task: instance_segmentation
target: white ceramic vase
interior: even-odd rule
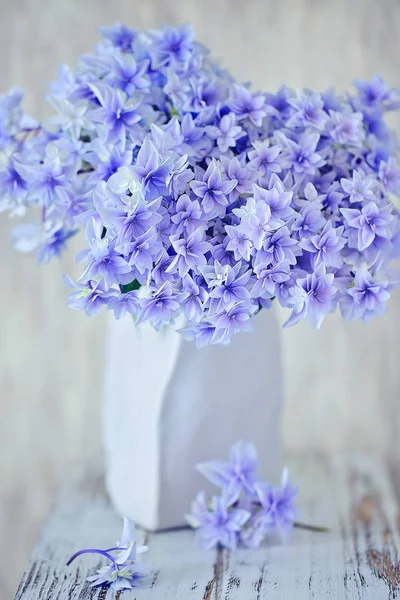
[[[260,474],[272,481],[277,481],[281,467],[281,436],[282,376],[279,327],[273,310],[262,310],[254,319],[254,332],[236,334],[230,346],[213,346],[197,349],[194,343],[186,341],[170,327],[156,333],[148,324],[135,327],[131,316],[111,321],[109,331],[104,414],[104,439],[106,466],[106,485],[113,503],[119,513],[130,516],[137,524],[151,531],[183,525],[192,499],[200,489],[217,492],[195,469],[197,463],[213,459],[228,459],[230,447],[238,440],[252,441],[256,445],[261,461]]]

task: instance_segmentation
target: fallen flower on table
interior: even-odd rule
[[[287,542],[294,527],[325,533],[326,528],[296,522],[298,512],[295,503],[300,488],[290,482],[288,469],[284,468],[280,486],[274,487],[261,479],[257,473],[259,462],[255,446],[251,443],[240,441],[231,448],[229,463],[217,460],[199,464],[196,469],[210,481],[221,488],[221,497],[215,496],[208,505],[204,492],[199,492],[191,505],[191,514],[186,516],[187,521],[195,529],[198,540],[206,550],[219,546],[234,550],[238,544],[251,548],[258,548],[266,538],[276,533],[280,535],[283,542]]]
[[[67,563],[67,567],[77,558],[84,554],[98,554],[108,559],[111,563],[97,570],[97,574],[87,578],[91,585],[96,587],[101,586],[109,586],[115,590],[131,589],[136,586],[139,581],[149,573],[149,566],[143,562],[138,562],[137,557],[148,550],[147,546],[139,545],[137,541],[135,525],[128,517],[124,517],[124,525],[121,540],[117,543],[116,547],[112,547],[105,550],[90,548],[81,550],[77,552],[71,557]]]

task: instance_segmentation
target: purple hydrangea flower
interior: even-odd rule
[[[167,269],[167,272],[171,272],[176,269],[178,270],[180,277],[182,277],[187,274],[190,270],[207,263],[205,255],[211,248],[211,243],[204,241],[204,233],[203,229],[197,229],[186,238],[182,238],[178,235],[172,236],[172,246],[176,253]]]
[[[126,589],[131,589],[137,586],[143,577],[147,576],[149,572],[148,564],[138,561],[138,555],[142,554],[147,551],[147,547],[137,543],[135,527],[133,523],[128,517],[124,517],[124,526],[121,539],[117,546],[104,550],[93,548],[84,549],[77,552],[71,557],[67,563],[67,567],[77,558],[85,554],[97,554],[107,559],[111,564],[99,569],[96,575],[90,576],[86,579],[94,587],[107,586],[116,591],[120,591]]]
[[[348,319],[357,319],[361,318],[364,322],[367,322],[373,317],[382,315],[386,309],[386,302],[390,296],[387,290],[388,286],[388,281],[375,281],[370,272],[364,268],[360,268],[355,275],[354,285],[347,290],[348,296],[342,303],[341,307],[343,315]]]
[[[393,157],[390,157],[387,162],[381,160],[379,167],[379,178],[387,191],[395,193],[398,193],[400,189],[400,168]]]
[[[91,116],[94,122],[101,124],[106,128],[106,140],[109,142],[123,140],[127,134],[127,130],[141,120],[141,115],[138,111],[138,102],[132,99],[128,100],[126,96],[122,91],[100,83],[96,86],[90,83],[90,87],[101,106],[93,110]]]
[[[259,127],[262,125],[262,121],[267,113],[265,103],[265,97],[260,94],[251,94],[247,88],[243,86],[235,85],[233,96],[229,103],[230,107],[237,116],[239,120],[248,118],[254,125]]]
[[[75,289],[76,290],[69,294],[67,304],[71,308],[77,310],[84,310],[87,316],[93,316],[99,313],[103,306],[107,305],[112,298],[114,298],[114,292],[109,289],[101,279],[100,281],[92,280],[75,283],[72,279],[65,275],[64,278],[64,284],[68,287]]]
[[[250,513],[242,509],[235,509],[229,510],[230,505],[224,497],[220,497],[214,496],[212,500],[212,511],[208,510],[204,493],[200,492],[192,504],[191,510],[191,514],[186,516],[186,518],[190,525],[197,530],[197,536],[202,546],[208,550],[220,546],[222,546],[231,550],[235,550],[238,542],[239,533],[242,527],[250,517]]]
[[[273,266],[267,261],[259,263],[255,266],[255,271],[257,276],[257,280],[252,288],[251,293],[254,298],[271,298],[275,295],[276,285],[282,283],[290,278],[289,272],[290,268],[290,264],[288,260],[283,260],[283,261]]]
[[[247,547],[254,548],[258,548],[265,537],[274,533],[278,532],[283,542],[287,542],[293,529],[294,523],[298,515],[297,509],[295,505],[295,500],[298,494],[298,486],[294,486],[290,483],[288,470],[284,469],[282,476],[281,486],[277,488],[272,487],[269,483],[257,483],[256,488],[257,499],[260,506],[260,510],[254,513],[251,519],[247,521],[246,527],[241,533],[241,540]]]
[[[332,223],[328,221],[320,234],[311,237],[300,242],[300,247],[304,250],[313,254],[312,259],[312,265],[314,269],[322,262],[327,266],[339,268],[342,264],[343,260],[339,251],[345,246],[345,240],[342,236],[344,228],[343,227],[333,228]]]
[[[298,492],[298,486],[294,486],[290,483],[288,469],[283,470],[280,486],[274,487],[268,482],[262,481],[257,474],[258,458],[254,445],[248,442],[238,442],[231,448],[231,459],[229,463],[221,461],[212,461],[198,465],[198,470],[208,479],[222,489],[220,497],[214,496],[211,503],[207,503],[204,492],[200,492],[192,503],[191,514],[186,517],[189,523],[196,531],[197,538],[203,547],[207,549],[224,547],[234,550],[238,543],[251,548],[258,548],[267,536],[278,532],[283,542],[287,541],[294,526],[298,513],[295,503]]]
[[[86,228],[86,237],[89,245],[89,249],[80,251],[75,260],[88,263],[80,281],[94,280],[99,274],[109,286],[120,281],[120,277],[130,273],[132,270],[125,258],[116,252],[114,241],[106,235],[103,234],[104,227],[101,221],[91,218],[88,222]]]
[[[358,230],[358,249],[362,251],[372,244],[376,236],[388,237],[389,233],[388,227],[394,216],[389,213],[390,207],[385,207],[380,210],[375,202],[371,202],[360,210],[358,209],[340,209],[349,226]]]
[[[278,158],[281,152],[280,146],[276,145],[271,146],[269,140],[261,142],[256,140],[253,144],[254,148],[248,154],[250,163],[259,174],[263,176],[269,173],[279,173],[282,169]]]
[[[363,126],[363,113],[353,113],[345,114],[335,111],[330,111],[330,115],[332,126],[333,126],[330,132],[332,139],[339,144],[346,144],[360,146],[365,137],[365,132]]]
[[[324,102],[319,94],[309,94],[303,95],[298,93],[297,98],[289,98],[288,103],[295,109],[288,121],[288,125],[294,127],[304,127],[311,126],[319,130],[323,130],[325,126],[328,116],[324,110]]]
[[[302,317],[308,319],[315,328],[319,328],[325,315],[329,312],[332,302],[337,290],[332,284],[334,280],[334,275],[330,273],[326,273],[326,268],[322,262],[313,273],[307,275],[303,278],[297,279],[295,286],[290,289],[291,298],[288,304],[293,307],[292,314],[285,324],[285,326],[290,326],[296,323]]]
[[[371,175],[367,175],[363,172],[359,170],[355,170],[352,175],[352,179],[350,180],[342,178],[340,182],[343,189],[350,197],[350,202],[359,203],[370,200],[375,200],[376,198],[374,191],[378,183],[375,176]]]
[[[197,200],[193,200],[186,194],[182,194],[176,203],[176,214],[172,215],[171,220],[176,226],[175,231],[179,236],[185,232],[188,236],[204,226],[203,214],[198,201]]]
[[[128,51],[132,49],[132,45],[137,35],[137,31],[130,29],[121,23],[117,23],[112,27],[101,27],[100,30],[104,38],[108,39],[113,45],[123,51]]]
[[[255,489],[255,485],[259,480],[257,473],[259,462],[255,446],[251,443],[240,441],[235,444],[231,449],[229,462],[219,461],[211,461],[197,465],[197,470],[211,482],[220,487],[232,505],[238,498],[242,492],[253,497]]]
[[[236,147],[236,140],[242,136],[243,134],[242,128],[236,124],[236,119],[234,113],[230,113],[222,117],[218,125],[219,126],[207,126],[205,129],[210,138],[216,140],[216,141],[221,152],[227,152],[230,147]]]
[[[390,89],[380,76],[375,76],[370,81],[356,80],[355,85],[359,93],[360,99],[362,103],[371,108],[379,106],[389,99],[390,95]]]
[[[224,178],[215,160],[212,160],[209,165],[203,176],[202,181],[198,180],[191,181],[190,185],[196,196],[201,199],[201,204],[205,213],[211,215],[223,215],[228,202],[228,195],[235,188],[237,181],[228,180]]]
[[[138,317],[137,323],[151,320],[156,328],[160,328],[161,326],[169,323],[178,314],[179,304],[177,294],[174,292],[170,282],[166,281],[161,287],[152,294],[151,298],[142,299],[142,309]]]
[[[364,319],[364,313],[348,292],[362,264],[377,282],[385,281],[398,247],[400,216],[391,194],[400,195],[400,168],[397,162],[398,141],[385,120],[387,111],[400,108],[400,91],[389,87],[380,77],[356,83],[356,93],[341,95],[331,88],[321,94],[282,87],[277,93],[254,92],[248,84],[242,85],[222,69],[205,47],[195,41],[191,24],[142,32],[119,24],[101,30],[103,38],[91,54],[82,55],[74,68],[62,65],[47,97],[54,114],[42,124],[23,113],[20,89],[0,96],[0,208],[18,217],[33,213],[33,219],[13,234],[14,246],[24,251],[36,251],[42,263],[61,253],[79,228],[88,232],[77,258],[85,261],[68,303],[93,315],[104,306],[119,318],[128,313],[159,328],[170,324],[198,345],[229,342],[234,333],[251,329],[254,314],[275,302],[292,311],[290,324],[305,316],[317,327],[325,314],[340,306],[345,317]]]
[[[236,261],[240,261],[242,259],[249,262],[253,247],[252,243],[249,239],[238,227],[234,226],[227,225],[226,230],[229,237],[229,241],[227,245],[227,250],[234,251],[234,256]]]

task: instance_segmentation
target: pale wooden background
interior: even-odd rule
[[[320,89],[333,85],[344,91],[355,77],[366,78],[380,72],[392,85],[400,85],[400,3],[396,0],[188,0],[0,0],[0,91],[22,83],[29,89],[28,108],[39,117],[43,111],[41,99],[60,61],[72,62],[78,53],[89,50],[96,39],[96,27],[119,20],[138,27],[153,27],[160,23],[194,22],[199,36],[239,79],[252,80],[257,87],[274,91],[283,83]],[[105,332],[103,316],[91,320],[64,307],[65,291],[60,280],[63,271],[73,272],[71,255],[43,269],[36,266],[33,258],[16,254],[9,247],[10,222],[0,215],[0,271],[2,278],[0,311],[0,599],[7,600],[11,597],[40,525],[46,515],[57,484],[78,457],[91,458],[100,452],[99,419]],[[288,449],[317,448],[397,449],[400,430],[399,389],[399,339],[400,293],[392,298],[388,315],[368,325],[343,323],[338,316],[330,317],[318,334],[305,324],[282,333],[287,384],[284,429]]]

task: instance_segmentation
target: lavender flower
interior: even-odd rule
[[[253,142],[254,150],[249,151],[248,155],[251,166],[258,171],[261,176],[265,176],[268,172],[273,173],[273,172],[278,173],[282,171],[278,158],[281,152],[281,148],[277,145],[271,147],[269,139],[262,142],[257,141]]]
[[[388,285],[388,281],[375,281],[371,274],[364,268],[360,268],[355,275],[354,285],[347,290],[349,296],[342,301],[342,312],[347,319],[362,318],[363,321],[367,322],[374,316],[382,315],[386,309],[385,303],[389,297],[387,289]]]
[[[325,264],[321,263],[312,274],[308,274],[303,278],[297,279],[296,286],[289,290],[292,297],[288,304],[294,308],[292,314],[285,324],[287,326],[295,324],[302,316],[309,320],[317,330],[319,328],[325,315],[330,309],[332,304],[332,300],[338,290],[332,284],[334,280],[334,275],[326,272]]]
[[[242,491],[249,495],[254,495],[255,489],[255,485],[258,480],[256,472],[259,464],[257,453],[255,446],[251,443],[240,441],[233,446],[230,452],[230,462],[216,461],[212,461],[205,463],[197,464],[197,470],[210,481],[220,487],[225,495],[233,503],[237,500]]]
[[[389,214],[390,206],[379,208],[375,202],[371,202],[360,210],[358,209],[340,209],[350,228],[358,229],[358,249],[362,251],[372,244],[376,236],[387,237],[390,235],[389,224],[393,219],[393,215]]]
[[[204,493],[200,492],[192,504],[192,514],[187,516],[186,518],[190,525],[198,530],[197,534],[199,541],[204,548],[208,550],[220,545],[231,550],[235,550],[238,542],[238,535],[242,527],[250,517],[250,513],[242,509],[234,509],[230,510],[230,505],[224,497],[218,497],[214,496],[212,500],[212,511],[208,510]]]
[[[137,586],[141,579],[148,574],[149,568],[147,564],[139,561],[137,556],[147,551],[147,547],[138,545],[136,537],[136,533],[134,524],[128,517],[124,517],[124,525],[121,539],[116,546],[105,550],[92,548],[80,550],[73,555],[67,563],[67,567],[77,558],[85,554],[98,554],[110,561],[109,565],[99,569],[96,575],[87,578],[93,587],[108,586],[112,589],[118,591],[126,589],[131,589]],[[116,556],[113,555],[117,552]]]
[[[340,182],[343,189],[350,197],[350,202],[356,202],[360,203],[364,201],[376,199],[374,192],[374,190],[377,186],[377,179],[372,175],[367,175],[363,172],[359,170],[354,170],[351,181],[344,178],[342,178]]]
[[[203,175],[202,181],[198,180],[194,180],[190,184],[196,196],[201,199],[201,204],[205,213],[210,215],[210,217],[217,215],[222,216],[224,215],[226,205],[228,204],[228,195],[235,188],[237,180],[229,181],[223,177],[216,161],[212,161]]]
[[[295,504],[295,500],[298,494],[298,486],[294,486],[290,483],[288,470],[284,468],[280,486],[274,488],[271,484],[262,481],[256,472],[259,462],[256,450],[253,444],[246,442],[238,442],[231,449],[230,462],[212,461],[198,465],[197,469],[209,480],[221,488],[221,497],[215,496],[208,505],[204,492],[200,492],[192,503],[191,512],[186,518],[189,523],[196,531],[197,539],[204,548],[224,547],[234,550],[239,543],[247,547],[258,548],[265,538],[277,532],[283,541],[287,541],[295,523],[298,513]]]
[[[261,127],[263,118],[266,116],[267,112],[265,104],[265,97],[260,94],[251,94],[247,87],[236,85],[234,87],[233,97],[229,103],[230,107],[240,120],[248,118],[256,127]]]
[[[143,32],[119,24],[101,29],[102,39],[92,53],[81,56],[75,68],[62,66],[47,98],[54,112],[47,123],[39,123],[23,113],[21,89],[0,96],[0,210],[22,217],[33,209],[34,218],[11,236],[16,249],[36,252],[41,263],[60,255],[79,228],[87,232],[77,258],[84,263],[78,282],[66,279],[72,289],[67,304],[92,316],[106,307],[118,318],[131,313],[138,323],[148,321],[156,328],[175,324],[183,335],[197,344],[228,343],[236,332],[251,330],[253,314],[277,302],[291,311],[288,325],[306,317],[317,328],[325,316],[339,306],[345,318],[366,319],[385,310],[389,286],[385,287],[398,243],[400,218],[391,194],[400,195],[400,168],[398,164],[396,136],[384,121],[387,111],[400,108],[400,91],[389,87],[380,77],[356,82],[356,93],[341,96],[332,89],[320,94],[283,87],[275,94],[255,92],[222,69],[203,46],[196,42],[191,24]],[[370,309],[348,291],[374,289],[380,285],[375,305]],[[360,279],[361,264],[373,281]]]
[[[223,152],[227,152],[230,147],[236,147],[236,140],[243,135],[241,127],[235,124],[236,120],[235,116],[232,112],[222,117],[218,126],[207,126],[205,129],[210,138],[216,140],[220,151]]]
[[[292,531],[295,521],[298,516],[298,512],[294,503],[298,493],[298,486],[294,486],[290,483],[288,470],[284,469],[280,486],[276,488],[272,487],[269,483],[260,483],[256,485],[257,502],[260,505],[260,509],[255,511],[251,519],[247,522],[247,526],[241,533],[241,540],[244,545],[251,548],[258,548],[264,538],[278,532],[283,542],[287,542]]]
[[[102,124],[106,129],[106,138],[107,142],[113,142],[124,139],[131,126],[137,123],[141,120],[141,114],[137,111],[138,103],[134,100],[128,100],[124,92],[112,88],[104,84],[99,83],[97,86],[90,84],[90,88],[102,107],[93,110],[91,116],[94,122]]]

